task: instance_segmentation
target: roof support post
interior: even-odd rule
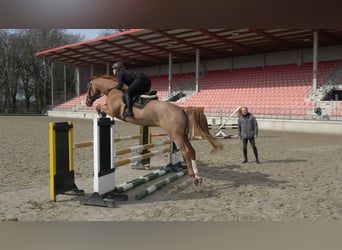
[[[94,72],[94,66],[92,63],[90,66],[90,78],[93,78]]]
[[[107,63],[106,66],[106,75],[109,76],[110,76],[111,72],[110,74],[110,63]]]
[[[66,87],[67,81],[66,73],[67,74],[66,64],[64,64],[64,102],[68,101],[67,100],[67,93],[66,95],[67,89]]]
[[[313,36],[313,82],[312,86],[313,96],[314,98],[316,94],[317,85],[318,69],[318,64],[317,60],[318,54],[318,32],[316,31],[314,31]]]
[[[196,80],[195,78],[196,82],[196,85],[195,90],[197,94],[199,91],[199,80],[200,64],[200,53],[199,49],[196,49]]]
[[[75,69],[75,87],[76,95],[79,96],[80,96],[80,70],[79,66],[76,66]]]
[[[169,75],[168,80],[168,97],[171,97],[172,87],[172,52],[170,52],[169,55],[169,68],[168,77]]]
[[[54,68],[54,63],[55,62],[51,61],[51,67],[49,67],[50,74],[51,80],[51,109],[55,108],[54,107],[54,72],[53,74]]]

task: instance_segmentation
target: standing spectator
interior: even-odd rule
[[[248,140],[253,150],[253,151],[256,161],[257,164],[261,164],[260,163],[256,146],[255,141],[258,135],[258,126],[256,118],[250,113],[248,112],[248,108],[246,107],[242,107],[241,110],[241,116],[238,120],[238,136],[241,141],[242,139],[243,149],[244,161],[241,162],[243,163],[247,163],[248,161],[247,152],[247,148]]]

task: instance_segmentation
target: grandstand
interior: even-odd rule
[[[277,115],[302,116],[311,114],[316,101],[320,101],[309,97],[312,92],[312,63],[306,63],[300,66],[294,64],[284,65],[270,66],[262,68],[246,68],[229,71],[210,71],[201,81],[201,91],[196,95],[194,95],[183,102],[182,105],[187,106],[206,106],[210,112],[221,112],[225,114],[232,112],[236,106],[248,106],[252,113],[262,115]],[[324,87],[323,85],[336,70],[340,65],[341,61],[329,61],[319,63],[320,73],[317,82],[319,87]],[[215,111],[215,107],[220,107],[216,110]]]
[[[98,103],[104,103],[106,99],[102,97],[90,108],[85,105],[85,94],[87,82],[95,75],[111,73],[110,65],[117,60],[123,61],[128,69],[142,71],[151,76],[153,89],[158,91],[159,100],[170,101],[179,106],[203,106],[209,124],[218,125],[226,124],[234,112],[240,106],[248,106],[250,112],[258,117],[261,127],[267,129],[320,132],[341,131],[342,109],[342,45],[340,37],[342,38],[342,29],[313,30],[307,29],[246,29],[233,30],[229,29],[135,29],[92,40],[60,47],[40,52],[36,55],[75,65],[76,92],[78,96],[49,110],[47,115],[89,118],[95,115],[94,108]]]
[[[293,64],[246,68],[230,70],[222,70],[208,71],[200,78],[199,85],[199,92],[195,93],[195,77],[193,73],[177,74],[172,77],[173,94],[179,91],[184,91],[189,94],[174,104],[181,106],[198,106],[205,107],[206,114],[211,115],[221,115],[226,116],[230,114],[235,110],[237,106],[248,106],[250,111],[256,115],[264,117],[274,117],[297,118],[302,119],[309,116],[316,116],[314,109],[317,104],[322,98],[322,94],[315,99],[311,96],[312,90],[312,63],[306,63],[300,66]],[[99,103],[105,103],[105,97],[98,99],[90,109],[85,104],[86,93],[83,94],[55,107],[55,110],[80,111],[80,112],[92,110]],[[330,78],[342,64],[340,60],[334,61],[327,61],[319,63],[320,74],[318,76],[317,83],[318,89],[324,89],[324,84],[328,83]],[[168,75],[152,76],[152,89],[157,90],[159,99],[164,100],[168,99]],[[342,116],[342,105],[337,102],[338,105],[329,109],[324,109],[323,114],[331,116]]]

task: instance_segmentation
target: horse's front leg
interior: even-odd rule
[[[102,105],[101,104],[97,104],[99,105],[95,105],[97,106],[95,107],[97,112],[100,113],[102,109],[101,110]]]
[[[110,116],[112,115],[109,108],[107,104],[99,104],[96,106],[96,110],[100,116],[101,115],[103,117],[104,117],[108,114]]]

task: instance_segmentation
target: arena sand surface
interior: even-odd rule
[[[192,143],[197,152],[198,168],[204,183],[199,187],[193,186],[188,175],[171,183],[140,201],[134,199],[135,194],[150,184],[144,185],[127,193],[129,197],[129,201],[116,201],[116,208],[86,206],[80,204],[80,197],[61,195],[57,195],[57,202],[50,202],[49,197],[49,145],[48,126],[49,122],[64,121],[72,121],[74,125],[74,142],[92,140],[92,120],[44,117],[0,116],[1,159],[0,184],[0,220],[5,221],[17,220],[22,221],[330,221],[342,219],[342,171],[341,167],[342,157],[342,135],[277,132],[261,130],[256,142],[260,155],[261,165],[255,164],[251,149],[248,144],[250,163],[241,164],[242,157],[241,142],[235,138],[219,140],[224,144],[224,150],[217,154],[212,154],[210,144],[203,140],[193,140]],[[83,149],[75,149],[74,154],[76,185],[85,191],[87,197],[93,193],[93,158],[92,147]],[[148,173],[148,170],[136,170],[129,166],[116,168],[115,182],[117,185]],[[115,126],[115,136],[120,136],[139,133],[139,126],[117,122]],[[160,156],[152,159],[151,166],[153,170],[165,166],[168,161],[168,156]],[[137,144],[136,140],[117,145],[117,148]],[[236,135],[237,130],[226,130],[227,134]],[[153,128],[152,132],[161,132],[158,128]]]

